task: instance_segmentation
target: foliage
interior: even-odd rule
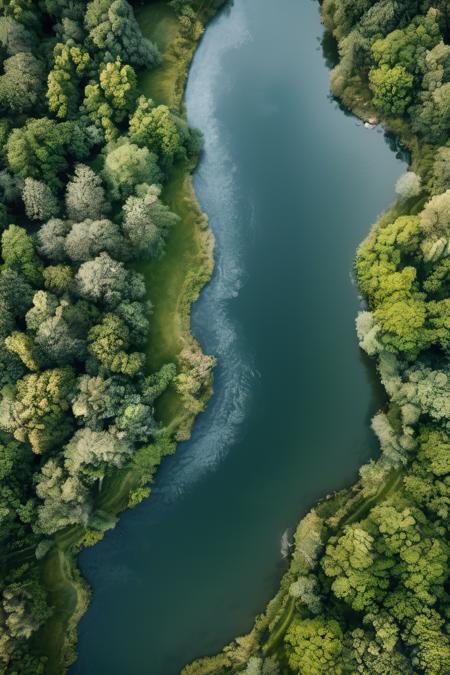
[[[99,538],[99,531],[115,525],[114,515],[94,508],[99,478],[132,462],[139,447],[152,442],[160,428],[154,417],[153,403],[176,374],[171,364],[156,373],[148,372],[143,352],[149,329],[149,306],[144,279],[128,265],[139,256],[160,255],[168,228],[177,218],[159,201],[160,190],[153,186],[163,179],[156,154],[134,144],[126,132],[137,101],[137,68],[155,66],[160,56],[153,44],[142,36],[130,4],[124,0],[94,0],[88,2],[57,0],[6,0],[0,3],[0,55],[3,65],[0,76],[0,223],[1,231],[0,306],[0,544],[3,554],[0,581],[0,672],[40,675],[45,669],[41,640],[30,642],[50,613],[44,588],[49,584],[42,569],[55,551],[51,537],[62,529],[76,525],[86,532],[78,538],[86,546]],[[133,499],[142,498],[162,454],[159,449],[151,470],[143,471]],[[142,202],[141,209],[124,204],[131,195]]]
[[[342,643],[342,632],[338,622],[330,620],[326,621],[320,618],[314,619],[294,620],[290,626],[285,637],[286,649],[290,668],[292,672],[305,673],[311,673],[311,675],[318,675],[332,672],[338,675],[343,672],[341,655],[343,650]]]
[[[144,184],[150,185],[161,182],[162,176],[157,164],[157,156],[146,148],[141,148],[125,140],[107,153],[105,160],[103,176],[113,199],[124,200],[132,195],[138,185]]]

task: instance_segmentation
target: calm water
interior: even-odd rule
[[[276,589],[283,570],[279,541],[286,528],[292,528],[317,498],[354,480],[359,465],[376,451],[368,421],[382,400],[373,378],[373,368],[362,358],[355,339],[354,320],[359,302],[351,277],[353,253],[372,222],[393,198],[393,184],[405,168],[376,130],[365,130],[355,119],[345,116],[328,97],[328,75],[320,47],[321,30],[317,3],[306,0],[237,0],[211,24],[193,62],[186,98],[189,120],[205,134],[205,153],[195,178],[197,193],[217,236],[216,275],[195,308],[192,326],[208,352],[219,355],[214,396],[206,413],[198,420],[192,440],[181,445],[176,456],[164,463],[151,498],[126,515],[101,544],[81,555],[81,568],[94,590],[91,606],[80,625],[80,658],[71,672],[77,675],[173,675],[193,657],[215,652],[234,636],[247,630]]]

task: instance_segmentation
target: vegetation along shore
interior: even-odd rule
[[[361,348],[373,358],[388,397],[387,408],[374,416],[371,425],[380,442],[381,456],[361,468],[359,481],[352,487],[320,501],[297,527],[290,565],[275,596],[248,635],[237,638],[218,655],[200,659],[184,669],[184,674],[241,673],[260,675],[291,672],[312,675],[339,673],[422,673],[433,675],[450,672],[450,649],[448,635],[449,599],[447,592],[449,543],[448,534],[450,446],[449,290],[450,174],[450,9],[447,1],[373,0],[324,0],[321,7],[327,50],[337,56],[331,75],[331,92],[342,105],[369,124],[379,123],[396,136],[399,148],[409,156],[410,168],[397,184],[398,200],[376,223],[356,254],[355,275],[365,301],[356,323]]]
[[[202,31],[221,1],[144,2],[133,9],[127,1],[6,0],[0,6],[0,40],[3,73],[0,77],[0,109],[1,272],[0,533],[1,544],[0,673],[62,674],[75,659],[76,626],[89,601],[89,591],[76,567],[76,555],[83,547],[95,544],[116,522],[119,512],[148,496],[152,479],[163,456],[173,453],[177,441],[188,437],[194,418],[203,408],[211,392],[214,359],[204,355],[190,332],[190,307],[213,270],[213,239],[193,193],[191,178],[201,147],[201,136],[186,125],[182,101],[187,71]]]

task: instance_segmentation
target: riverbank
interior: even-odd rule
[[[180,218],[168,237],[165,254],[162,259],[138,267],[145,277],[150,298],[154,301],[147,352],[148,365],[155,370],[168,361],[177,364],[178,381],[188,380],[192,387],[172,386],[157,403],[157,418],[164,425],[166,433],[157,443],[138,452],[131,465],[106,478],[95,506],[107,515],[113,525],[121,511],[136,504],[149,494],[149,485],[163,456],[174,452],[176,441],[188,438],[195,418],[205,405],[212,392],[212,359],[203,355],[200,346],[190,332],[190,311],[202,288],[210,279],[213,268],[213,238],[195,197],[191,177],[196,162],[190,162],[172,169],[164,188],[163,200]],[[72,527],[55,535],[53,547],[40,563],[41,580],[55,611],[33,639],[33,650],[47,659],[46,674],[61,675],[76,658],[76,627],[89,603],[90,592],[76,565],[76,555],[83,548],[94,544],[104,535],[79,527]],[[165,104],[182,113],[182,99],[189,66],[204,27],[214,14],[213,3],[205,2],[193,3],[196,9],[196,21],[190,35],[182,34],[176,14],[163,2],[156,2],[139,8],[136,13],[144,35],[156,43],[162,53],[162,64],[149,76],[141,75],[141,92],[158,103]]]

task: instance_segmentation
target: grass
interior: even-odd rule
[[[213,239],[194,194],[191,177],[194,167],[193,163],[174,167],[162,195],[163,201],[181,218],[169,235],[165,254],[161,259],[141,266],[140,270],[144,275],[154,305],[147,351],[148,366],[154,371],[166,362],[176,362],[182,368],[178,358],[182,349],[196,344],[190,330],[190,310],[201,289],[210,278],[213,267]],[[55,608],[53,614],[36,635],[33,644],[36,651],[47,658],[46,675],[60,675],[75,660],[76,626],[88,606],[89,590],[76,567],[75,554],[82,544],[86,529],[79,527],[72,527],[56,534],[53,547],[40,564],[41,579],[49,595],[50,604]],[[198,39],[189,41],[180,37],[177,17],[164,2],[154,2],[137,9],[137,17],[144,35],[156,43],[162,55],[161,65],[154,71],[142,74],[140,81],[142,93],[156,101],[180,109],[188,70]],[[127,507],[130,493],[142,483],[141,471],[133,466],[128,469],[118,471],[107,479],[95,506],[115,515]],[[186,435],[193,423],[196,414],[185,408],[182,398],[174,389],[170,388],[157,404],[157,417],[174,435],[180,427]],[[213,12],[208,10],[208,3],[202,3],[203,19],[207,20]],[[203,402],[209,397],[211,386],[207,386],[202,395]]]
[[[157,2],[143,7],[137,10],[136,15],[144,35],[158,45],[163,57],[161,66],[154,70],[142,73],[140,77],[140,89],[146,96],[151,97],[156,104],[178,105],[176,90],[181,73],[185,71],[184,64],[172,56],[170,50],[171,45],[179,35],[178,22],[172,10],[163,2]]]
[[[282,614],[277,624],[271,633],[269,639],[263,647],[263,653],[268,656],[275,652],[288,628],[293,618],[295,610],[295,597],[289,596]]]
[[[182,349],[195,343],[190,331],[190,308],[204,285],[209,279],[212,271],[212,249],[213,239],[204,216],[198,207],[193,190],[190,173],[185,167],[176,167],[172,172],[163,194],[163,200],[176,213],[180,216],[180,222],[169,234],[165,254],[161,260],[140,267],[139,271],[144,274],[154,308],[147,351],[148,364],[151,370],[156,370],[166,363],[176,361]],[[171,387],[157,404],[157,415],[163,424],[173,428],[191,414],[185,410],[183,400]]]

